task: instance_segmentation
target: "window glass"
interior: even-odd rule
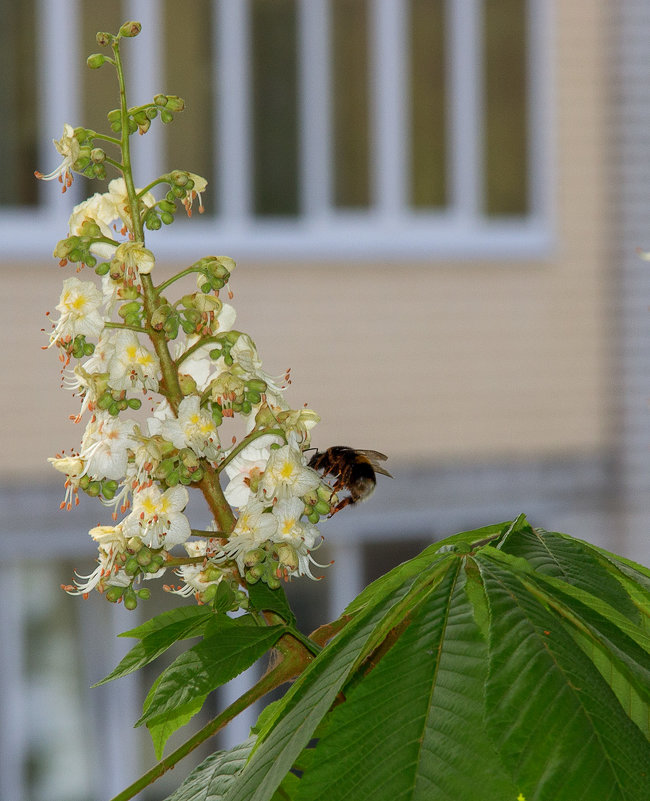
[[[254,210],[257,215],[294,215],[298,213],[297,119],[296,0],[254,0],[251,4],[253,155]]]
[[[37,164],[37,145],[38,141],[37,122],[35,12],[33,0],[25,0],[18,3],[3,3],[2,25],[0,25],[0,84],[3,103],[2,123],[0,127],[0,150],[2,154],[2,169],[0,173],[0,206],[35,204],[37,197],[37,183],[33,171],[41,166]]]
[[[527,44],[526,17],[527,3],[523,0],[486,0],[484,6],[484,57],[485,103],[484,148],[485,157],[484,210],[487,215],[522,215],[528,211],[527,94],[527,73],[526,56]]]
[[[334,204],[338,207],[367,207],[369,203],[369,117],[368,54],[368,4],[366,0],[331,0],[331,41],[333,112],[333,144]]]
[[[209,0],[193,0],[191,14],[186,4],[164,0],[164,29],[165,40],[163,53],[168,54],[164,61],[164,79],[161,83],[170,94],[180,95],[185,100],[186,110],[182,113],[175,115],[173,124],[164,126],[166,152],[163,161],[166,169],[182,168],[206,177],[211,188],[202,197],[206,213],[214,213],[216,194],[214,190],[216,185],[214,163],[214,105],[216,73],[216,60],[212,45],[213,20],[212,15],[214,4]]]
[[[445,4],[436,0],[409,0],[410,70],[410,166],[411,186],[410,203],[417,208],[443,207],[446,202],[446,163],[445,66]]]

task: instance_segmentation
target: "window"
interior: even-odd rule
[[[164,240],[169,251],[191,244],[245,256],[313,258],[386,257],[524,257],[541,255],[551,242],[549,0],[246,0],[184,4],[165,0],[137,8],[145,29],[137,42],[123,48],[131,70],[131,100],[135,105],[163,89],[184,96],[188,108],[171,127],[157,126],[136,145],[142,183],[166,166],[184,167],[212,179],[204,217],[172,228]],[[84,55],[96,49],[93,33],[98,28],[114,30],[130,10],[93,1],[79,5],[69,0],[31,0],[14,8],[15,25],[5,27],[3,57],[18,49],[38,56],[20,58],[26,70],[2,72],[5,96],[20,98],[14,125],[5,128],[3,144],[14,169],[0,184],[0,228],[5,242],[18,253],[24,250],[28,221],[40,214],[39,238],[30,233],[28,245],[40,251],[61,236],[61,208],[55,187],[32,182],[31,167],[48,170],[57,159],[49,140],[60,135],[64,121],[100,126],[104,109],[116,105],[111,69],[80,73]],[[36,114],[31,99],[38,97]]]

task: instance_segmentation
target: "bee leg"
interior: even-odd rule
[[[354,499],[350,496],[346,496],[348,497],[343,498],[330,513],[328,516],[330,518],[339,511],[346,507],[348,505],[354,503]]]

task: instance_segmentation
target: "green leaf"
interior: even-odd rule
[[[147,727],[150,733],[155,750],[156,758],[160,760],[162,758],[165,744],[170,736],[178,729],[187,724],[194,715],[199,712],[203,705],[207,696],[203,695],[194,697],[185,704],[168,711],[167,713],[154,721],[148,723]]]
[[[181,655],[162,673],[148,697],[144,713],[135,725],[152,722],[159,722],[170,711],[187,706],[196,696],[205,697],[209,692],[226,683],[250,666],[273,646],[286,630],[285,626],[260,627],[231,625],[226,632],[218,629],[215,635],[206,637],[200,642]]]
[[[212,754],[193,770],[180,786],[166,801],[222,801],[228,789],[235,781],[237,773],[245,764],[255,743],[255,738],[251,737],[239,745],[228,751],[218,751]]]
[[[506,567],[498,564],[483,553],[476,557],[481,570],[490,607],[489,668],[486,690],[486,720],[502,761],[511,772],[518,787],[529,801],[591,801],[595,798],[622,801],[646,801],[650,796],[650,783],[647,768],[650,763],[650,744],[627,716],[598,670],[565,629],[562,619],[545,608]]]
[[[275,590],[270,589],[266,583],[260,581],[255,584],[249,585],[248,589],[250,600],[254,608],[260,611],[272,611],[277,613],[289,626],[296,626],[296,619],[291,609],[284,590],[281,586]]]
[[[202,634],[207,624],[216,616],[207,607],[182,607],[172,611],[183,614],[172,615],[165,613],[132,630],[120,636],[128,636],[141,637],[141,641],[130,650],[111,673],[92,687],[99,686],[138,670],[158,657],[177,641]],[[194,610],[190,615],[187,610]]]
[[[600,597],[632,620],[639,622],[639,612],[615,576],[603,563],[598,553],[588,545],[565,535],[533,528],[527,525],[507,534],[498,548],[502,551],[526,559],[537,572],[558,578]]]
[[[484,723],[484,687],[487,674],[487,646],[475,621],[473,605],[467,593],[462,565],[459,560],[413,612],[411,623],[382,660],[350,693],[345,689],[346,700],[332,711],[314,749],[293,797],[297,801],[410,798],[425,801],[463,801],[470,798],[516,800],[517,788],[504,770],[487,735]]]
[[[177,622],[203,619],[208,620],[214,615],[209,606],[195,606],[185,606],[179,607],[166,611],[133,629],[120,633],[118,637],[129,637],[141,639],[150,634]]]
[[[326,647],[292,686],[282,700],[279,714],[272,716],[267,728],[260,732],[257,747],[243,770],[238,781],[227,794],[227,801],[266,801],[270,799],[327,712],[363,655],[376,647],[376,631],[383,628],[386,618],[400,619],[440,581],[456,560],[448,554],[443,568],[433,578],[427,575],[414,577],[396,589],[378,605],[368,604]]]

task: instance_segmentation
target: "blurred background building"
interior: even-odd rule
[[[252,334],[269,373],[292,369],[291,404],[307,403],[322,415],[314,445],[347,444],[388,453],[394,481],[380,478],[377,493],[365,507],[346,510],[323,527],[333,566],[322,583],[292,583],[306,631],[336,615],[365,583],[437,538],[526,513],[534,525],[561,530],[648,563],[650,504],[650,268],[635,251],[650,246],[650,5],[640,0],[617,4],[537,0],[156,0],[107,3],[94,0],[27,0],[3,4],[0,48],[3,118],[0,127],[0,305],[4,341],[0,481],[2,603],[0,607],[0,798],[12,801],[100,801],[108,799],[155,760],[145,732],[133,731],[146,681],[137,676],[89,692],[88,685],[109,672],[130,644],[114,635],[171,604],[164,598],[131,615],[97,597],[84,602],[60,592],[75,568],[89,573],[95,553],[86,533],[106,512],[88,498],[72,513],[58,511],[64,488],[45,458],[78,445],[81,433],[68,419],[79,403],[59,388],[59,364],[41,332],[59,297],[64,272],[50,256],[75,202],[100,189],[79,178],[65,195],[31,176],[58,163],[51,139],[60,137],[64,121],[106,131],[105,112],[117,105],[114,72],[84,67],[97,30],[115,31],[125,19],[140,19],[144,33],[124,46],[132,106],[164,91],[185,97],[187,108],[169,128],[157,125],[135,145],[136,177],[139,186],[175,166],[207,176],[206,212],[148,237],[162,274],[208,254],[228,254],[239,262],[232,280],[239,328]],[[188,771],[189,759],[168,782],[141,796],[160,799]],[[249,718],[222,745],[244,737]],[[222,706],[237,689],[225,688],[217,702]]]

